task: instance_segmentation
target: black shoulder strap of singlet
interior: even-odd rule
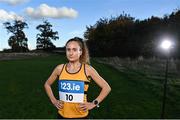
[[[60,72],[59,76],[60,76],[64,68],[65,64],[63,64],[63,66]]]
[[[84,90],[84,94],[87,94],[89,92],[85,91]]]
[[[91,83],[91,77],[89,76],[87,76],[86,69],[86,64],[84,64],[84,72],[86,77],[88,81],[86,82],[85,83],[85,84],[89,84],[90,81]]]

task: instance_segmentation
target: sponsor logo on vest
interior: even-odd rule
[[[83,81],[69,80],[59,80],[59,96],[60,100],[64,101],[65,102],[70,102],[79,103],[83,102],[84,96],[84,83]]]

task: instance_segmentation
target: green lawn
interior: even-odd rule
[[[47,79],[53,70],[57,65],[66,61],[65,57],[61,56],[53,55],[48,57],[42,58],[36,58],[20,60],[4,61],[0,61],[0,118],[56,118],[57,111],[55,107],[51,104],[44,90],[44,83]],[[112,88],[110,95],[100,104],[100,108],[96,108],[92,110],[90,114],[91,118],[160,118],[161,111],[162,91],[162,86],[153,80],[150,79],[141,74],[141,71],[135,71],[127,69],[123,72],[121,72],[108,65],[98,63],[92,59],[92,65],[105,80],[109,83]],[[166,118],[180,118],[180,91],[179,86],[171,86],[168,95],[166,110]],[[98,94],[100,90],[93,81],[88,91],[89,95],[89,101],[93,100]],[[53,86],[56,96],[58,97],[57,85],[57,81]]]

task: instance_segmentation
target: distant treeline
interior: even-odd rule
[[[141,56],[145,57],[164,56],[158,48],[159,44],[161,40],[166,38],[168,39],[172,39],[175,43],[171,52],[171,56],[180,58],[180,10],[178,9],[169,15],[165,15],[161,18],[153,16],[147,19],[141,20],[136,19],[128,14],[123,13],[116,17],[106,18],[101,18],[93,25],[87,26],[84,33],[84,37],[86,41],[89,48],[90,54],[92,56],[107,57],[111,56],[128,57],[132,58]],[[9,38],[7,41],[11,49],[3,49],[4,52],[29,52],[28,43],[28,39],[24,31],[25,28],[28,28],[28,24],[24,21],[16,21],[15,19],[14,23],[7,22],[3,23],[8,33],[11,33]],[[51,23],[46,20],[44,20],[42,24],[39,25],[35,28],[40,31],[36,36],[36,49],[39,50],[53,51],[55,50],[59,52],[55,45],[53,44],[52,40],[58,40],[59,38],[58,32],[53,30]]]
[[[8,41],[8,45],[12,48],[10,49],[4,49],[3,52],[27,52],[29,51],[28,44],[28,39],[24,31],[25,28],[28,28],[28,24],[24,21],[18,20],[14,20],[14,23],[8,22],[3,23],[3,24],[7,30],[8,33],[11,33],[11,35],[7,41]],[[56,49],[56,47],[52,42],[52,40],[58,40],[59,38],[58,33],[57,31],[53,31],[51,23],[46,20],[44,20],[42,24],[40,24],[35,28],[40,31],[37,33],[36,38],[36,49],[39,50],[51,51],[55,49]]]
[[[84,36],[87,41],[91,56],[104,56],[108,57],[108,56],[131,57],[135,57],[140,56],[147,57],[158,56],[162,54],[159,51],[158,46],[159,42],[166,37],[174,40],[175,42],[174,48],[171,51],[171,55],[175,57],[180,57],[180,10],[176,10],[169,15],[164,15],[164,17],[162,18],[151,16],[153,17],[143,20],[139,20],[134,18],[129,15],[124,13],[116,17],[111,17],[110,19],[106,18],[102,18],[98,21],[97,21],[95,25],[91,26],[87,26],[87,30],[84,34]]]

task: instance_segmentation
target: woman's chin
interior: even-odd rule
[[[77,59],[68,59],[69,62],[77,62],[79,60]]]
[[[67,59],[70,61],[68,62],[75,62],[76,60],[72,58]]]

